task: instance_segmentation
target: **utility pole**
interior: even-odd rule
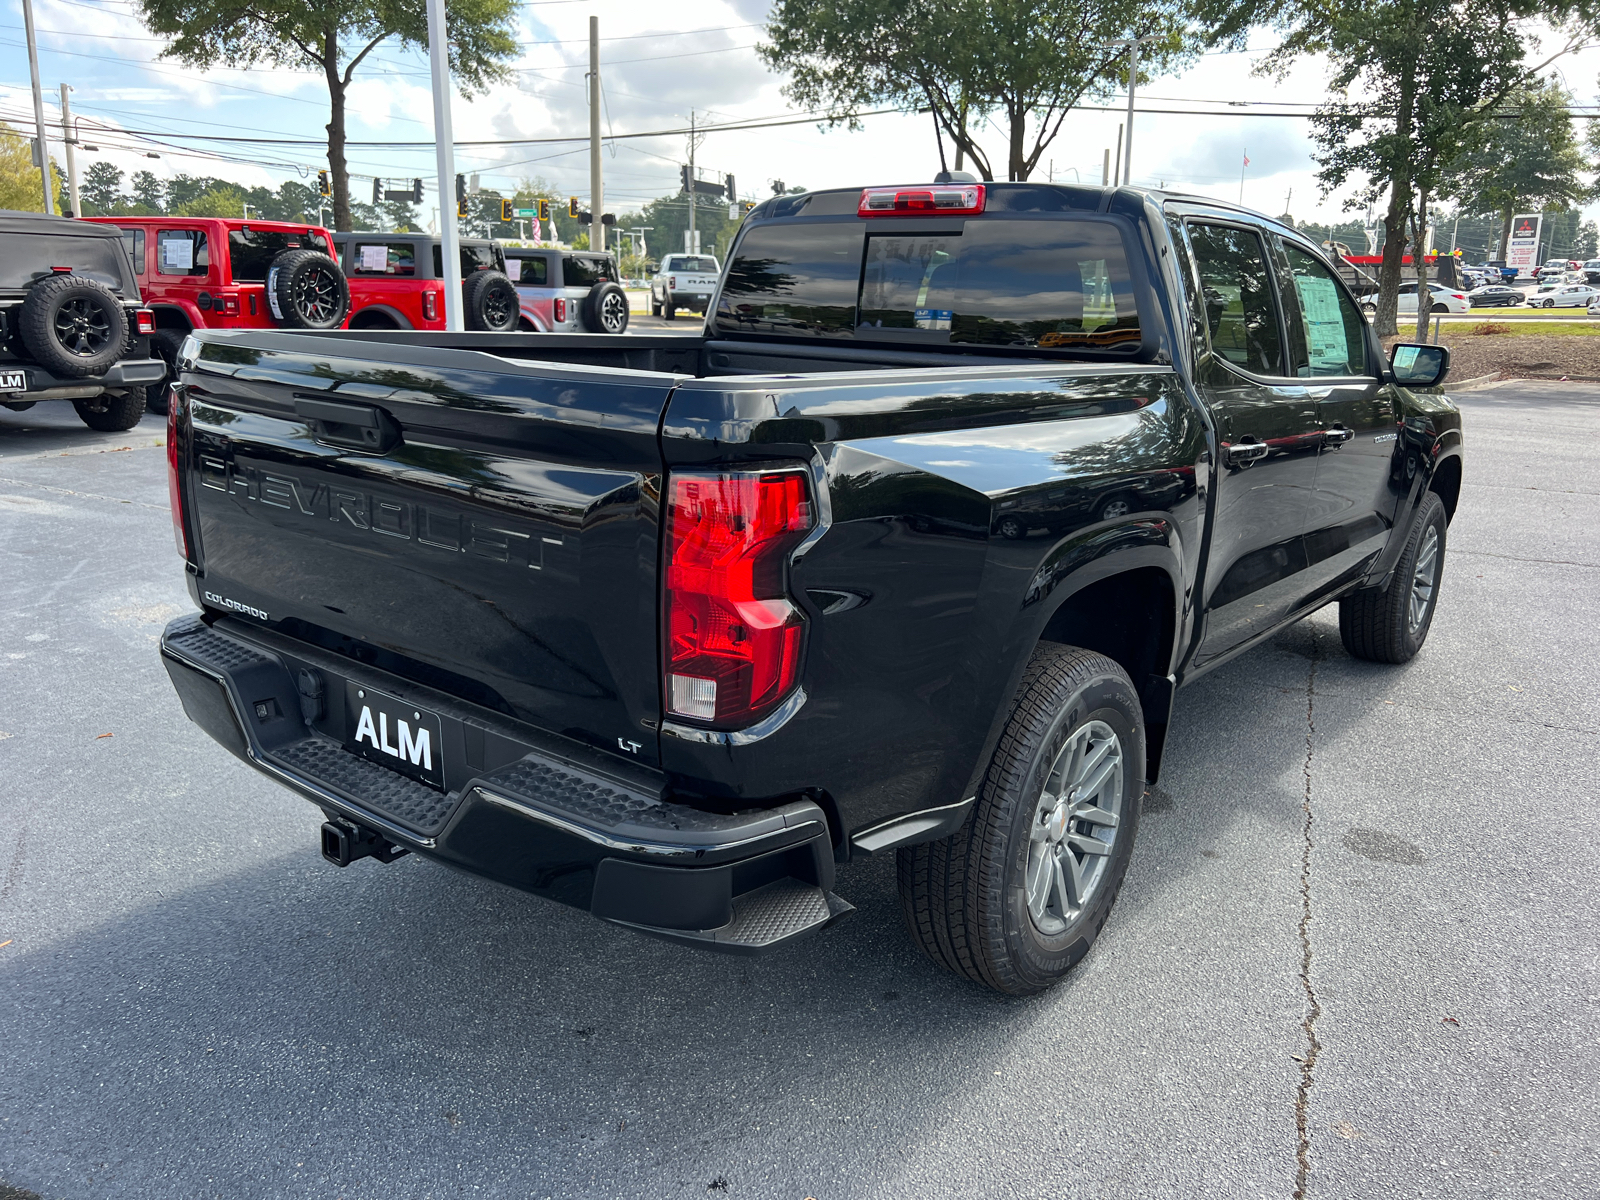
[[[695,131],[695,112],[691,110],[691,130],[689,138],[689,189],[689,216],[688,235],[685,253],[692,253],[695,249],[696,219],[696,188],[695,155],[697,142]]]
[[[60,86],[60,92],[63,136],[68,175],[71,210],[71,216],[83,217],[74,150],[77,140],[70,123],[71,119],[68,97],[68,93],[73,89],[63,82]]]
[[[1126,181],[1121,176],[1123,156],[1124,126],[1119,125],[1118,131],[1116,156],[1113,160],[1113,167],[1114,171],[1112,180],[1113,186],[1119,186]]]
[[[23,0],[27,49],[31,76],[32,95],[36,122],[37,147],[43,190],[43,213],[54,216],[55,210],[43,108],[33,12],[31,0]]]
[[[438,209],[441,229],[446,329],[455,332],[463,331],[461,262],[456,208],[451,202],[455,195],[451,97],[452,93],[448,61],[448,48],[444,0],[426,0],[440,205]]]
[[[1104,148],[1103,156],[1102,186],[1109,186],[1111,178],[1111,152],[1109,148]]]
[[[589,19],[590,159],[592,222],[590,228],[590,250],[604,251],[605,247],[605,228],[602,222],[604,207],[600,132],[602,102],[599,51],[598,16],[591,15]]]

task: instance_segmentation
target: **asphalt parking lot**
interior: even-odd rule
[[[161,624],[190,608],[167,514],[162,425],[152,416],[127,435],[91,434],[64,404],[0,415],[0,980],[0,1180],[51,1199],[561,1197],[1291,1197],[1561,1198],[1600,1193],[1600,809],[1600,388],[1573,384],[1512,384],[1465,394],[1468,464],[1431,641],[1405,668],[1350,660],[1328,609],[1186,690],[1122,898],[1101,940],[1065,986],[1032,1001],[1005,1000],[936,971],[902,932],[891,860],[844,869],[837,890],[860,909],[850,921],[774,957],[722,959],[657,942],[414,858],[335,869],[317,855],[317,810],[239,764],[186,721],[155,653]]]

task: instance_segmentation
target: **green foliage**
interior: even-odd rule
[[[7,124],[0,122],[0,208],[21,211],[41,212],[43,208],[43,192],[40,169],[33,165],[30,140],[22,136]],[[59,175],[52,173],[57,183],[54,190],[57,211],[61,213],[63,204]]]
[[[162,55],[199,70],[219,65],[247,67],[265,63],[288,69],[311,70],[323,75],[329,94],[328,152],[333,186],[333,210],[336,229],[350,230],[352,218],[345,148],[345,96],[357,68],[380,43],[391,39],[404,48],[427,48],[426,5],[406,0],[139,0],[139,13],[152,32],[173,39]],[[454,84],[467,95],[483,91],[490,83],[510,77],[507,64],[519,52],[513,31],[517,0],[448,0],[449,61]]]
[[[1213,41],[1240,45],[1252,26],[1266,24],[1284,34],[1279,47],[1258,69],[1281,76],[1302,55],[1323,55],[1330,65],[1329,91],[1345,98],[1319,108],[1312,130],[1324,193],[1356,183],[1347,207],[1360,209],[1386,198],[1384,260],[1380,272],[1376,328],[1381,335],[1394,334],[1402,255],[1408,239],[1418,241],[1427,224],[1429,199],[1441,193],[1446,167],[1480,142],[1497,106],[1534,79],[1545,64],[1528,65],[1541,25],[1554,27],[1566,39],[1562,54],[1577,48],[1593,19],[1592,0],[1368,0],[1360,4],[1330,4],[1317,0],[1196,0],[1197,18],[1211,28]]]
[[[236,187],[221,187],[209,190],[170,210],[175,215],[198,217],[245,217],[243,193]]]
[[[1503,257],[1513,214],[1540,209],[1563,210],[1587,198],[1591,190],[1581,176],[1589,168],[1570,120],[1571,95],[1553,78],[1525,87],[1482,126],[1481,135],[1445,166],[1444,190],[1474,214],[1495,214],[1501,223],[1496,257]]]
[[[1001,168],[1010,179],[1027,179],[1062,129],[1071,107],[1087,97],[1102,98],[1127,84],[1127,50],[1106,48],[1113,39],[1153,35],[1161,39],[1141,47],[1141,66],[1154,75],[1193,57],[1185,5],[1173,0],[776,0],[760,53],[770,67],[791,74],[786,93],[801,106],[828,112],[830,123],[854,123],[854,115],[871,106],[930,107],[945,137],[968,158],[984,179],[993,179]],[[1007,138],[1004,152],[991,155],[977,139],[989,117],[996,118]]]

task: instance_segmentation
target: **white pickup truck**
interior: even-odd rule
[[[677,309],[683,308],[705,315],[718,284],[720,266],[715,257],[704,255],[673,254],[665,257],[651,281],[651,314],[674,321]]]

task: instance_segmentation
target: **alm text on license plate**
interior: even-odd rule
[[[346,681],[348,723],[347,748],[363,757],[440,789],[444,788],[441,724],[436,714],[378,690]]]
[[[22,392],[27,390],[27,379],[25,371],[5,371],[0,373],[0,392]]]

